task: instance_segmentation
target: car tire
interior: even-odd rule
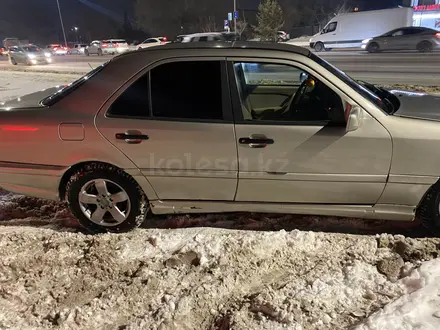
[[[89,51],[87,50],[84,51],[85,56],[90,56]]]
[[[17,63],[15,59],[11,57],[10,59],[10,63],[13,65],[17,65]]]
[[[148,206],[148,202],[142,190],[134,179],[122,170],[112,166],[103,164],[91,164],[73,174],[68,182],[66,186],[66,199],[73,215],[78,219],[81,226],[91,233],[103,233],[107,232],[116,233],[128,232],[140,226],[143,222],[149,210]],[[111,197],[119,196],[120,202],[115,202]],[[115,213],[118,219],[112,215]]]
[[[314,50],[317,52],[321,52],[325,50],[325,47],[323,43],[321,42],[317,42],[314,47]]]
[[[431,42],[426,40],[421,42],[417,45],[417,50],[420,52],[431,52],[433,50],[433,46]]]
[[[140,47],[139,46],[138,50],[142,50],[144,48]]]
[[[368,44],[367,49],[368,52],[371,53],[376,53],[380,51],[380,45],[375,42]]]
[[[100,49],[99,48],[97,52],[98,56],[102,56],[103,54],[102,50]]]
[[[422,202],[419,206],[416,213],[417,217],[421,222],[423,227],[425,227],[428,231],[437,236],[440,236],[440,182],[438,182],[430,188],[426,194]]]

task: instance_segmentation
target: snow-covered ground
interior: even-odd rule
[[[426,235],[415,223],[405,224],[393,222],[366,222],[361,220],[287,215],[235,214],[222,215],[153,217],[143,227],[131,233],[120,235],[88,235],[82,232],[64,204],[11,194],[0,190],[0,329],[191,329],[284,329],[303,330],[348,329],[354,326],[356,330],[440,329],[440,262],[438,258],[440,238],[418,238]],[[0,78],[0,100],[76,79],[72,75],[53,75],[3,72]],[[378,234],[383,232],[409,234],[412,238],[400,235]]]

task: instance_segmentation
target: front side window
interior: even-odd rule
[[[328,33],[336,31],[337,25],[339,23],[335,22],[333,22],[329,24],[328,25],[323,31],[324,35],[326,33]]]
[[[235,62],[233,65],[244,121],[269,122],[316,122],[346,125],[344,114],[346,106],[340,96],[323,82],[301,69],[290,65],[258,63]]]

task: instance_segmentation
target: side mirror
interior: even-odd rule
[[[301,72],[300,75],[300,83],[302,83],[308,78],[308,74],[304,72]]]
[[[356,105],[357,106],[353,106],[348,117],[348,122],[346,128],[346,133],[351,132],[356,130],[361,126],[363,115],[363,111],[360,107]]]

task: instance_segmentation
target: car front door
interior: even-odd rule
[[[346,126],[347,114],[355,103],[347,95],[337,88],[327,79],[330,75],[321,73],[298,62],[272,62],[262,63],[258,60],[244,58],[238,59],[228,58],[228,67],[233,98],[239,163],[239,182],[235,201],[241,202],[313,203],[322,204],[358,204],[371,205],[375,204],[383,192],[387,179],[391,161],[392,149],[391,137],[385,128],[365,111],[362,125],[355,131],[347,132]],[[266,101],[261,106],[252,100],[254,91],[259,89],[252,86],[267,88],[272,94],[266,94]],[[288,90],[293,91],[288,99],[282,101],[278,96]],[[251,71],[247,69],[248,63],[260,69]],[[278,85],[280,92],[275,92]],[[268,100],[273,103],[269,107]]]
[[[125,85],[107,102],[97,117],[96,124],[99,131],[117,148],[130,158],[148,179],[161,200],[200,200],[233,201],[236,192],[238,171],[237,154],[225,58],[183,59],[161,61],[138,74]]]

